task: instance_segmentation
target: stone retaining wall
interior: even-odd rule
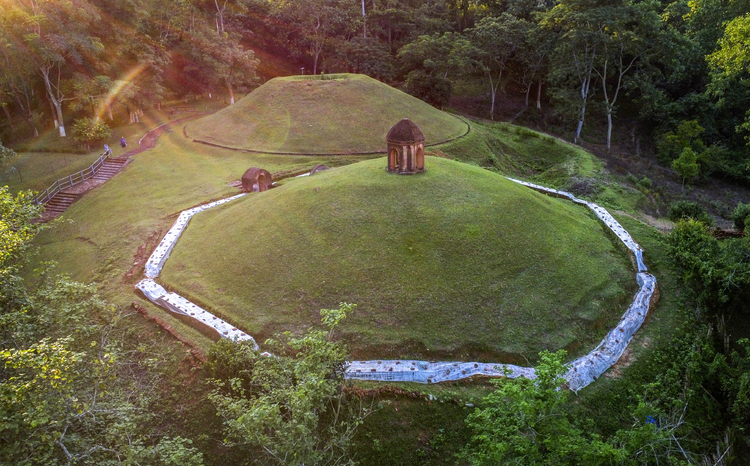
[[[618,361],[633,336],[643,323],[656,295],[656,279],[648,272],[643,260],[643,250],[620,224],[602,206],[577,198],[569,193],[514,179],[508,179],[540,192],[572,201],[590,208],[633,254],[637,262],[636,278],[639,288],[632,303],[622,316],[617,326],[609,332],[597,347],[586,355],[568,363],[569,369],[565,376],[571,390],[578,391],[594,381]],[[352,361],[347,368],[345,377],[352,379],[430,383],[458,380],[474,376],[504,376],[513,378],[521,376],[532,379],[536,377],[534,369],[507,364],[468,362],[432,362],[409,360],[374,360],[370,361]],[[147,262],[145,269],[147,278],[135,285],[151,301],[177,315],[190,318],[224,338],[229,338],[238,341],[252,341],[257,350],[258,346],[251,336],[215,316],[175,293],[170,293],[153,280],[158,276],[171,251],[193,215],[197,213],[244,196],[241,194],[183,211]]]

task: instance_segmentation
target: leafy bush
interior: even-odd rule
[[[574,416],[568,408],[572,394],[571,390],[561,389],[565,381],[564,376],[568,368],[564,363],[565,351],[555,353],[541,352],[541,361],[536,368],[536,380],[531,380],[524,377],[495,379],[496,390],[482,400],[481,406],[468,415],[465,422],[473,434],[469,443],[460,454],[474,466],[506,464],[525,465],[566,465],[581,464],[594,465],[617,464],[681,464],[669,460],[678,444],[675,436],[687,431],[681,421],[674,421],[668,412],[641,398],[631,410],[629,425],[608,437],[592,432],[590,420]]]
[[[246,344],[223,340],[212,347],[206,368],[215,388],[208,395],[224,425],[224,437],[226,445],[260,459],[259,464],[331,464],[337,459],[346,457],[350,442],[357,428],[370,411],[366,408],[351,410],[344,406],[344,394],[341,388],[347,355],[342,343],[332,341],[334,330],[353,308],[355,304],[341,303],[339,309],[321,310],[322,322],[328,330],[309,330],[306,335],[296,338],[288,333],[279,336],[279,340],[267,340],[266,345],[273,353],[274,357],[266,357]],[[278,458],[295,458],[288,462],[278,462]]]
[[[745,231],[745,230],[750,223],[750,203],[744,204],[740,202],[731,214],[731,218],[736,228],[741,231]]]
[[[683,190],[686,180],[693,178],[699,174],[700,170],[700,166],[698,162],[698,155],[691,147],[685,147],[678,158],[672,161],[671,166],[679,175],[682,179],[683,183]]]
[[[15,155],[15,152],[11,149],[3,146],[1,140],[0,143],[0,161]]]
[[[653,185],[652,180],[646,177],[645,177],[637,183],[640,187],[647,189],[650,189]]]
[[[409,73],[406,80],[406,92],[432,105],[437,108],[441,108],[449,102],[453,88],[452,83],[446,78],[429,74],[418,70]]]
[[[747,304],[750,300],[750,264],[746,259],[750,253],[750,241],[743,239],[719,241],[713,237],[706,225],[689,219],[678,223],[669,237],[670,252],[681,268],[684,282],[695,293],[698,303],[714,315],[729,315],[747,312]]]
[[[77,141],[84,143],[88,152],[90,150],[90,144],[103,141],[111,135],[111,131],[107,124],[100,120],[93,118],[85,118],[74,121],[72,132],[73,138]]]
[[[702,223],[709,226],[713,224],[713,220],[709,215],[706,209],[698,203],[683,200],[670,204],[668,215],[669,219],[675,222],[682,220],[691,219]]]
[[[671,163],[680,156],[685,148],[690,148],[695,152],[699,154],[705,150],[705,146],[700,138],[705,129],[699,125],[695,119],[690,121],[682,121],[674,132],[668,132],[663,134],[657,138],[657,160],[661,163],[666,165]]]

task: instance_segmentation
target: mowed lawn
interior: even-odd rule
[[[312,77],[295,76],[272,79],[233,105],[200,120],[188,124],[187,131],[191,138],[228,147],[266,152],[317,154],[338,153],[386,152],[385,137],[390,128],[403,118],[409,118],[418,124],[425,135],[427,144],[439,143],[465,134],[468,129],[467,123],[450,114],[440,111],[418,99],[364,75],[341,74]]]
[[[134,156],[131,163],[111,180],[91,191],[69,208],[58,222],[34,241],[41,249],[32,268],[42,261],[53,260],[57,262],[57,271],[70,274],[75,280],[98,283],[101,294],[117,306],[128,306],[134,301],[148,306],[149,311],[166,320],[185,334],[202,344],[209,345],[210,341],[136,294],[132,281],[125,280],[125,274],[133,267],[139,249],[152,235],[160,240],[182,210],[202,203],[236,194],[238,190],[227,183],[238,180],[246,169],[252,166],[261,166],[272,172],[313,166],[317,163],[348,163],[350,159],[342,158],[337,159],[254,155],[209,147],[186,141],[180,128],[160,137],[156,148]]]
[[[425,175],[399,176],[385,173],[385,158],[361,162],[303,178],[288,180],[280,187],[264,193],[256,193],[194,217],[167,264],[161,279],[167,286],[217,312],[261,340],[283,330],[297,332],[320,321],[318,309],[336,307],[341,300],[358,304],[355,312],[340,330],[357,358],[411,357],[508,359],[531,358],[543,349],[589,350],[618,319],[634,293],[634,272],[625,252],[584,207],[539,194],[481,168],[429,156]]]

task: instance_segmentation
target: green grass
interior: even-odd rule
[[[81,144],[74,141],[71,136],[61,140],[56,131],[48,131],[39,138],[28,141],[20,146],[24,151],[0,163],[0,185],[8,185],[12,192],[29,189],[39,192],[43,191],[57,180],[87,168],[104,152],[103,146],[97,147],[91,152],[83,154],[74,152],[80,150]],[[171,115],[153,110],[142,118],[141,123],[114,128],[110,137],[106,142],[111,148],[115,157],[138,147],[138,140],[149,130],[172,118],[180,118],[186,116],[184,112]],[[120,147],[119,140],[124,136],[129,146],[124,150]],[[200,101],[192,102],[197,105]]]
[[[192,262],[182,263],[184,284],[174,287],[220,314],[245,325],[260,339],[278,330],[299,329],[318,322],[317,309],[336,306],[342,300],[359,302],[358,315],[348,324],[346,337],[359,343],[354,349],[357,356],[387,355],[438,358],[505,360],[524,363],[540,349],[565,347],[582,352],[605,332],[608,320],[616,319],[630,295],[632,280],[628,263],[618,246],[613,246],[584,209],[534,194],[545,205],[565,205],[564,210],[586,224],[584,231],[602,241],[592,254],[614,257],[594,280],[582,279],[590,289],[581,291],[570,285],[597,261],[584,256],[584,267],[556,289],[539,292],[538,280],[549,284],[570,272],[563,267],[544,269],[547,264],[536,259],[550,249],[530,250],[528,260],[503,261],[500,255],[514,239],[504,230],[535,215],[517,216],[499,226],[489,221],[490,217],[513,216],[496,205],[474,201],[484,195],[493,200],[499,184],[505,183],[495,175],[479,168],[454,164],[443,170],[444,160],[429,158],[436,168],[412,181],[433,179],[442,170],[449,180],[457,170],[463,174],[443,187],[425,187],[423,198],[453,201],[453,208],[426,208],[417,218],[433,222],[409,229],[416,237],[403,240],[432,245],[435,252],[420,264],[404,263],[403,275],[410,271],[430,285],[428,294],[407,296],[419,287],[412,281],[400,281],[387,266],[377,270],[378,242],[361,239],[339,246],[363,250],[347,259],[320,258],[322,250],[306,251],[307,243],[285,244],[290,256],[312,254],[338,274],[339,284],[324,286],[295,283],[288,270],[278,274],[277,295],[264,289],[258,296],[273,296],[265,302],[284,311],[272,319],[266,314],[255,314],[253,301],[244,301],[251,293],[236,276],[229,279],[232,290],[221,284],[222,267],[197,272]],[[216,148],[185,141],[180,128],[162,137],[157,148],[139,155],[121,174],[75,203],[56,229],[43,233],[37,242],[42,247],[39,260],[58,260],[60,270],[79,280],[98,282],[106,297],[118,305],[143,300],[134,293],[131,283],[123,283],[123,275],[131,268],[136,250],[153,231],[163,235],[182,209],[235,193],[226,183],[237,179],[249,166],[260,166],[272,172],[308,168],[320,162],[335,168],[368,158],[349,156],[291,156],[252,154]],[[544,155],[526,158],[522,165],[553,169],[562,165],[581,171],[596,166],[569,146],[508,125],[475,124],[468,138],[481,135],[496,142],[507,139],[507,160],[538,152]],[[265,194],[272,197],[287,190],[294,191],[308,181],[329,179],[331,192],[347,202],[351,196],[346,187],[335,188],[331,175],[320,174],[311,179],[284,179],[282,187]],[[147,306],[155,313],[207,348],[210,341],[156,307]],[[379,199],[382,190],[367,180],[361,189],[370,193],[366,205],[373,212],[386,201]],[[406,247],[385,249],[391,261],[403,252],[409,260],[425,251]],[[528,270],[513,281],[496,271],[519,270],[528,262]],[[412,191],[392,186],[388,192],[399,199],[409,199]],[[352,218],[331,224],[344,232],[351,230]],[[407,209],[392,221],[409,225],[412,219]],[[385,175],[378,160],[368,169],[373,176]],[[410,315],[377,316],[406,306]],[[558,307],[576,308],[577,315],[557,315]],[[295,202],[286,215],[293,220],[303,204]],[[437,148],[446,152],[462,149],[457,142]],[[284,263],[268,249],[265,253],[272,264]],[[450,194],[456,186],[466,191],[466,199]],[[254,310],[246,322],[236,309]],[[532,323],[537,335],[523,331],[527,321]],[[576,245],[560,250],[560,257],[574,252]],[[410,328],[423,326],[422,334],[412,337]],[[468,308],[478,313],[468,321],[463,318]],[[232,219],[257,218],[252,211]],[[410,209],[422,209],[421,201],[413,200]],[[326,248],[325,238],[314,238],[314,243]],[[20,159],[34,160],[33,154],[19,154]],[[307,205],[308,212],[318,212],[320,206]],[[568,244],[583,244],[585,235]],[[448,309],[435,318],[434,309]],[[445,230],[442,237],[435,237],[433,231]],[[614,277],[614,284],[603,279],[604,275]],[[337,202],[330,198],[326,212]],[[527,315],[517,310],[529,305]],[[388,177],[391,182],[410,178]],[[593,326],[600,334],[588,335]],[[556,227],[554,222],[547,225],[548,232]],[[373,329],[382,328],[383,339]],[[387,281],[397,285],[382,288]],[[373,229],[370,238],[378,241]]]
[[[396,384],[398,388],[422,393],[418,399],[388,396],[378,396],[374,404],[381,409],[366,420],[355,438],[354,447],[358,462],[363,465],[388,464],[463,464],[453,456],[465,446],[471,433],[464,424],[464,418],[472,409],[465,407],[466,402],[481,407],[481,399],[492,389],[485,384],[467,381],[448,384],[419,385],[415,384]],[[616,216],[618,220],[644,248],[648,267],[657,276],[660,292],[659,301],[629,346],[627,360],[629,365],[620,368],[618,377],[603,376],[573,397],[568,407],[579,417],[592,419],[591,431],[604,435],[612,435],[619,429],[633,425],[632,410],[634,396],[646,393],[646,385],[654,382],[657,374],[663,368],[652,358],[660,349],[669,347],[672,340],[690,320],[683,318],[682,285],[674,263],[667,253],[666,236],[654,229],[627,216]],[[366,389],[375,389],[394,384],[355,381],[356,386]],[[425,401],[429,393],[437,400],[431,402]]]
[[[427,144],[436,143],[460,136],[466,132],[467,124],[452,115],[442,112],[415,98],[366,76],[344,74],[321,77],[297,76],[278,78],[269,81],[232,106],[188,125],[188,133],[191,138],[229,147],[265,152],[317,154],[340,153],[386,152],[385,136],[390,128],[402,118],[409,118],[418,124],[425,135]]]
[[[454,159],[496,170],[504,174],[517,177],[555,187],[562,187],[567,185],[572,177],[596,177],[601,173],[602,163],[594,155],[561,140],[523,127],[505,123],[497,123],[485,121],[471,121],[471,134],[466,137],[440,146],[441,151]]]
[[[600,224],[583,207],[538,194],[483,169],[438,158],[428,158],[426,174],[411,177],[386,174],[382,157],[295,180],[277,189],[247,197],[196,216],[173,252],[162,274],[162,281],[182,294],[217,311],[260,339],[282,330],[300,330],[319,321],[318,309],[335,307],[341,301],[358,303],[356,311],[342,329],[356,358],[373,357],[473,358],[525,362],[522,355],[533,357],[543,349],[587,347],[601,337],[631,297],[633,270],[622,249],[605,236]]]
[[[516,125],[483,121],[472,121],[471,133],[467,137],[442,145],[434,151],[444,154],[451,158],[484,167],[507,175],[547,186],[570,191],[577,196],[596,202],[607,208],[635,212],[643,208],[650,201],[642,192],[621,183],[603,169],[603,163],[592,154],[574,145],[550,136]]]
[[[471,432],[464,426],[464,418],[474,409],[451,402],[429,402],[422,399],[394,398],[379,399],[377,405],[379,409],[367,418],[362,427],[358,430],[353,442],[353,449],[356,461],[363,466],[376,465],[444,465],[465,464],[457,461],[457,453],[469,442]]]
[[[167,321],[182,333],[206,348],[211,344],[210,340],[137,295],[131,283],[124,283],[123,278],[133,264],[138,247],[154,232],[159,232],[161,237],[172,224],[180,211],[198,204],[235,194],[238,190],[227,185],[231,181],[238,180],[246,169],[252,166],[261,166],[272,172],[303,167],[311,167],[318,163],[333,164],[351,162],[348,157],[330,159],[324,158],[252,155],[190,143],[185,140],[180,129],[168,134],[162,135],[156,148],[136,155],[128,166],[114,178],[90,192],[69,208],[55,227],[39,235],[35,242],[40,248],[36,261],[53,260],[58,262],[57,270],[79,281],[98,283],[103,296],[115,305],[126,306],[135,301],[145,305],[149,311]]]
[[[100,155],[101,155],[102,152],[94,152],[87,154],[53,153],[23,152],[3,162],[0,166],[0,184],[9,186],[12,192],[29,189],[36,191],[42,191],[59,179],[89,167]]]

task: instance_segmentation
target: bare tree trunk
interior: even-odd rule
[[[362,7],[363,27],[363,36],[366,40],[367,37],[366,20],[365,0],[362,0]]]
[[[624,46],[620,44],[619,51],[618,62],[616,62],[617,68],[617,81],[611,101],[607,89],[607,68],[610,61],[605,59],[603,73],[599,73],[598,68],[597,71],[601,79],[607,118],[607,151],[611,152],[611,136],[613,123],[612,120],[612,113],[615,105],[618,98],[619,92],[623,85],[623,78],[638,58],[634,56],[628,65],[626,66],[623,60],[624,52]]]
[[[320,19],[320,17],[316,17],[317,24],[316,22],[315,32],[313,36],[313,42],[311,43],[312,53],[314,57],[314,64],[313,75],[317,75],[318,60],[323,48],[323,39],[318,35],[322,26]]]
[[[56,114],[55,108],[52,104],[50,100],[48,98],[48,103],[49,103],[52,116],[54,124],[54,126],[56,130],[59,129],[59,123],[57,119]]]
[[[537,93],[536,104],[537,110],[541,110],[541,97],[542,85],[542,81],[540,77],[538,84]]]
[[[53,114],[58,123],[59,137],[66,137],[66,133],[64,123],[62,111],[62,99],[58,99],[55,94],[55,91],[52,84],[50,75],[51,67],[42,67],[39,71],[43,78],[46,92],[49,102],[53,108]]]
[[[217,12],[216,20],[217,32],[218,35],[224,35],[224,20],[223,15],[226,8],[227,0],[224,1],[222,6],[219,6],[218,0],[214,0]]]
[[[591,79],[591,72],[589,72],[582,82],[581,93],[582,102],[581,107],[579,119],[574,139],[574,143],[577,144],[581,133],[585,118],[586,109],[587,101],[589,94]]]
[[[67,137],[66,133],[63,119],[62,108],[62,103],[55,98],[51,93],[48,93],[48,97],[52,105],[53,105],[56,116],[56,125],[59,132],[59,137]]]
[[[235,100],[232,87],[230,83],[227,83],[227,87],[229,94],[230,101],[230,105],[234,104],[235,102]]]
[[[525,96],[525,108],[528,108],[529,106],[529,102],[530,90],[533,84],[533,81],[527,85],[527,88]]]
[[[498,78],[497,82],[493,82],[492,74],[488,71],[488,75],[490,83],[491,97],[491,105],[490,114],[491,120],[494,120],[494,111],[497,89],[500,83],[502,75],[502,71],[499,72]]]

